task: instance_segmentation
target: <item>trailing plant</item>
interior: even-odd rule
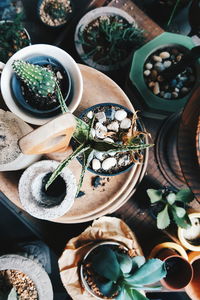
[[[193,200],[194,196],[190,189],[182,189],[177,192],[178,193],[173,192],[168,189],[161,189],[157,190],[153,189],[148,189],[147,192],[148,195],[152,204],[156,206],[160,205],[161,203],[162,209],[158,214],[157,217],[157,227],[160,229],[164,229],[170,225],[170,222],[172,218],[177,225],[178,226],[184,228],[188,228],[191,224],[191,222],[185,209],[188,204],[189,203]]]
[[[5,64],[9,58],[16,52],[20,49],[26,46],[28,46],[30,41],[27,35],[24,30],[24,28],[22,23],[23,17],[23,15],[24,14],[20,13],[16,15],[16,17],[11,21],[7,20],[3,20],[0,24],[0,61],[3,61]]]
[[[46,190],[50,185],[59,175],[64,168],[75,158],[81,154],[83,155],[83,159],[82,170],[78,187],[77,196],[82,185],[84,175],[86,170],[94,156],[95,151],[110,153],[108,152],[130,152],[132,153],[137,152],[153,145],[145,144],[144,137],[145,133],[136,130],[136,117],[134,116],[131,129],[128,133],[124,138],[124,144],[111,143],[95,139],[93,137],[91,133],[91,129],[93,128],[94,118],[91,120],[90,124],[87,124],[82,120],[76,117],[77,126],[75,131],[73,135],[74,139],[78,142],[78,146],[75,151],[64,160],[60,164],[50,177],[46,185]],[[63,113],[69,112],[64,100],[58,84],[57,85],[56,79],[53,73],[49,70],[44,67],[34,65],[23,61],[18,60],[13,62],[13,68],[19,77],[27,86],[31,91],[44,97],[53,92],[56,93]]]
[[[86,269],[89,264],[90,278],[98,288],[102,295],[107,297],[111,297],[114,295],[115,300],[147,300],[147,298],[139,292],[143,290],[148,291],[154,291],[160,289],[160,285],[152,286],[152,284],[156,283],[160,280],[165,277],[167,273],[164,262],[158,259],[150,259],[145,262],[145,258],[141,256],[130,257],[128,254],[113,250],[111,247],[105,246],[101,246],[95,254],[91,255],[90,259],[87,258],[86,263]]]
[[[85,53],[82,57],[83,59],[87,59],[91,58],[98,63],[104,65],[108,65],[116,63],[126,59],[133,49],[140,46],[144,43],[145,38],[142,30],[127,22],[123,22],[123,19],[119,17],[108,17],[102,16],[95,20],[93,25],[89,24],[86,28],[80,28],[78,35],[79,40],[78,42],[84,47]]]

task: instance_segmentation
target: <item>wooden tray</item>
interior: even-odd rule
[[[114,207],[118,207],[127,197],[134,188],[143,169],[146,169],[147,160],[145,160],[144,164],[138,165],[134,165],[132,169],[125,173],[115,176],[107,177],[103,177],[104,185],[94,188],[91,183],[93,178],[97,175],[87,171],[84,180],[83,185],[81,190],[85,192],[85,195],[76,199],[74,204],[70,211],[63,216],[55,220],[55,222],[68,223],[86,222],[87,220],[91,220],[99,216],[110,212]],[[84,89],[81,103],[76,112],[77,115],[86,108],[98,103],[102,103],[111,102],[120,104],[134,111],[134,110],[129,100],[126,95],[117,84],[104,74],[94,69],[83,65],[79,65],[83,78],[83,83]],[[19,207],[22,208],[18,196],[17,185],[21,172],[0,172],[0,190],[14,203]],[[68,167],[71,169],[78,181],[81,170],[81,166],[77,160],[73,160]],[[64,156],[55,154],[47,157],[60,160]]]

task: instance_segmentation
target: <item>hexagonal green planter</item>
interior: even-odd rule
[[[200,78],[200,59],[196,64],[196,81],[194,86],[192,90],[185,96],[183,98],[167,100],[153,94],[151,90],[147,86],[144,80],[143,69],[147,58],[154,52],[159,49],[171,46],[178,47],[183,49],[192,49],[195,45],[191,38],[182,35],[165,32],[149,42],[135,52],[133,56],[131,69],[129,76],[132,83],[140,93],[148,110],[155,112],[174,112],[182,108],[190,97],[194,90],[199,84]]]

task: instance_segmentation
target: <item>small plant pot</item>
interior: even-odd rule
[[[190,97],[193,92],[199,84],[200,76],[200,63],[198,60],[193,69],[190,70],[191,74],[181,75],[182,76],[177,77],[168,84],[165,85],[164,82],[159,82],[160,78],[159,75],[161,71],[170,67],[170,66],[178,58],[173,54],[169,53],[168,49],[172,49],[170,51],[180,50],[181,53],[186,53],[195,46],[190,38],[182,35],[174,34],[165,32],[146,44],[135,52],[133,58],[129,77],[132,83],[139,92],[143,100],[144,108],[150,111],[158,113],[162,112],[167,113],[171,113],[181,109]],[[163,57],[159,56],[162,52],[169,57]],[[156,59],[155,64],[152,64],[152,57]],[[188,76],[187,83],[185,79],[186,75]],[[189,77],[192,81],[190,85],[189,81]],[[173,61],[172,59],[172,55],[174,55]],[[184,86],[188,83],[188,87]]]
[[[51,28],[56,28],[54,29],[60,28],[66,24],[70,19],[72,15],[73,7],[73,1],[59,0],[60,1],[50,0],[39,0],[37,6],[38,4],[38,16],[41,22],[45,25]],[[51,14],[48,10],[48,5],[54,2],[62,3],[64,4],[64,6],[65,10],[63,10],[61,18],[56,12],[56,8],[53,9],[53,17]]]
[[[190,213],[189,216],[192,225],[188,229],[180,228],[179,226],[178,231],[178,237],[182,245],[187,249],[193,251],[200,251],[200,213]]]
[[[44,118],[45,117],[50,117],[56,115],[61,112],[59,101],[58,103],[58,99],[55,105],[54,103],[56,99],[55,95],[52,100],[49,96],[48,104],[44,102],[43,97],[36,97],[34,93],[29,91],[29,90],[19,79],[16,74],[13,74],[11,81],[12,92],[17,105],[18,105],[23,109],[29,113],[36,116]],[[47,56],[38,56],[27,59],[27,62],[32,64],[37,65],[44,67],[49,66],[55,74],[58,81],[61,74],[62,78],[59,83],[60,88],[66,103],[68,107],[71,101],[72,88],[71,85],[71,78],[67,69],[62,66],[59,62],[51,57]],[[41,107],[41,103],[45,103],[44,104]]]
[[[121,61],[117,61],[116,63],[106,65],[99,62],[99,63],[94,60],[92,56],[86,56],[86,53],[84,47],[80,41],[80,34],[82,34],[87,28],[87,27],[97,19],[102,16],[108,17],[112,16],[116,17],[120,17],[126,21],[130,24],[133,24],[136,28],[137,26],[133,18],[128,14],[122,10],[114,7],[100,7],[102,8],[97,8],[90,11],[82,17],[82,18],[76,26],[75,35],[74,40],[75,38],[75,44],[76,50],[80,57],[83,61],[86,64],[94,68],[104,72],[107,72],[116,70],[126,65],[127,65],[131,58],[132,54],[131,50],[129,54],[130,55],[125,56],[127,57]]]
[[[14,54],[9,60],[6,64],[2,72],[1,79],[1,89],[3,98],[5,102],[9,109],[22,119],[27,122],[31,124],[38,125],[42,125],[50,120],[54,117],[35,116],[29,112],[26,111],[17,104],[14,96],[12,90],[11,84],[14,73],[12,66],[13,60],[27,60],[32,59],[35,57],[43,57],[47,55],[54,61],[58,62],[69,76],[71,79],[71,88],[69,98],[68,108],[72,112],[77,108],[81,100],[82,95],[83,91],[83,83],[82,76],[80,70],[78,66],[71,56],[63,50],[57,47],[51,45],[43,44],[36,44],[24,48]],[[57,113],[59,114],[59,110]]]
[[[120,248],[126,250],[124,251],[128,251],[127,247],[120,243],[111,241],[104,241],[106,242],[102,242],[98,243],[89,250],[84,257],[80,265],[80,278],[83,285],[83,286],[89,294],[97,299],[101,299],[99,300],[106,299],[115,299],[113,298],[109,298],[98,295],[95,292],[90,286],[86,278],[85,273],[85,265],[92,254],[94,256],[96,251],[97,253],[99,248],[105,246],[114,247],[117,249],[120,245]]]
[[[40,219],[50,220],[55,219],[59,217],[64,215],[73,205],[77,189],[75,177],[68,168],[64,168],[64,169],[57,178],[50,186],[46,192],[45,186],[50,176],[59,164],[58,162],[49,160],[45,160],[34,164],[27,169],[22,175],[19,181],[19,197],[22,205],[27,212],[33,216]]]
[[[0,128],[0,142],[1,146],[0,165],[0,171],[13,171],[23,169],[40,159],[41,155],[26,155],[21,152],[18,145],[18,141],[22,136],[31,132],[33,128],[27,124],[22,120],[12,113],[7,111],[0,110],[0,121],[1,119]]]
[[[186,293],[188,294],[191,299],[195,300],[199,300],[200,298],[200,284],[199,286],[200,278],[200,252],[191,252],[188,254],[189,262],[191,263],[193,270],[193,278],[189,285],[185,288]]]
[[[112,152],[109,156],[109,154],[101,155],[99,157],[99,153],[96,153],[94,158],[100,161],[101,167],[99,170],[95,170],[92,166],[93,162],[91,164],[87,169],[95,174],[103,176],[113,176],[121,174],[125,172],[126,172],[132,168],[134,164],[129,156],[129,154],[124,155],[126,154],[120,156],[120,154],[113,155]],[[124,130],[120,130],[120,125],[122,121],[118,121],[114,118],[114,114],[115,114],[117,110],[123,110],[127,114],[126,118],[132,119],[133,113],[128,109],[118,104],[112,103],[102,103],[93,106],[85,110],[81,113],[80,118],[84,120],[87,123],[91,121],[92,120],[87,117],[91,111],[93,113],[92,114],[101,112],[105,113],[106,119],[106,121],[101,124],[105,124],[109,122],[111,123],[116,121],[119,125],[119,132],[123,133],[128,131],[128,129]],[[106,159],[110,158],[111,157],[116,159],[116,165],[110,169],[106,170],[103,168]],[[137,124],[140,131],[144,131],[143,127],[139,121],[137,121]],[[94,137],[98,140],[100,136],[96,136],[95,130],[93,128]],[[82,165],[82,158],[78,156],[78,160]],[[73,148],[77,147],[77,144],[72,144]],[[94,128],[96,126],[97,122],[94,124]],[[100,139],[103,141],[106,136],[105,137]],[[114,142],[118,142],[120,141],[116,141]],[[121,167],[120,163],[122,163]]]
[[[24,273],[34,284],[38,294],[38,299],[43,300],[53,300],[53,291],[51,282],[48,275],[44,269],[38,264],[34,261],[28,258],[19,255],[11,254],[7,254],[9,255],[4,255],[0,257],[0,271],[12,270],[15,271],[22,273],[21,276],[23,279],[22,286],[24,287],[26,278],[24,280],[23,275]],[[20,284],[19,279],[16,279],[16,290],[20,289]],[[28,299],[32,298],[31,294],[30,294],[25,289],[25,293],[28,294]],[[31,286],[29,287],[33,290]],[[26,282],[27,285],[27,280]]]

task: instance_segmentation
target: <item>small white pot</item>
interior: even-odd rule
[[[117,16],[121,17],[127,21],[128,23],[132,24],[136,27],[138,26],[137,25],[135,21],[129,14],[122,10],[114,7],[99,7],[101,8],[97,8],[90,11],[82,17],[76,27],[74,39],[75,40],[75,44],[76,50],[80,57],[84,62],[85,63],[90,66],[101,71],[106,72],[112,71],[120,68],[121,67],[126,65],[129,61],[132,54],[122,61],[112,65],[101,65],[97,63],[90,58],[86,59],[83,59],[83,54],[84,56],[85,52],[82,45],[79,40],[79,31],[83,32],[84,30],[88,25],[90,23],[96,19],[101,16]]]
[[[31,215],[37,218],[47,220],[52,220],[64,215],[73,205],[76,194],[77,189],[76,180],[73,174],[68,168],[64,168],[60,175],[65,182],[66,190],[66,194],[61,202],[57,205],[50,207],[45,207],[41,205],[41,202],[50,201],[55,201],[59,196],[50,197],[43,192],[42,194],[42,181],[45,175],[52,172],[56,169],[59,164],[58,162],[51,160],[44,160],[36,163],[31,166],[25,170],[20,179],[18,188],[19,190],[19,197],[22,205],[27,212]]]
[[[81,101],[83,90],[83,83],[82,76],[80,70],[78,66],[72,57],[66,52],[58,47],[46,44],[36,44],[24,48],[15,53],[8,61],[5,66],[2,72],[1,79],[1,90],[3,98],[5,102],[9,109],[13,112],[19,117],[25,121],[31,124],[38,125],[42,125],[55,117],[47,118],[40,118],[33,116],[25,111],[16,104],[12,94],[11,85],[11,80],[14,73],[12,66],[13,60],[25,60],[37,56],[43,56],[48,55],[56,60],[62,65],[64,69],[68,70],[72,83],[72,90],[73,90],[71,102],[69,106],[69,110],[73,113]]]
[[[1,164],[1,160],[0,163],[0,171],[13,171],[26,168],[27,167],[33,163],[40,159],[41,155],[26,155],[21,152],[20,152],[18,156],[13,160],[8,162],[8,163]],[[6,111],[0,110],[0,124],[4,118],[8,120],[13,123],[13,126],[15,126],[15,131],[19,131],[19,138],[29,133],[33,130],[32,127],[27,124],[22,120],[12,113],[8,111]],[[2,151],[1,151],[0,156],[1,158],[2,152]],[[9,137],[12,138],[12,137],[13,136]]]
[[[48,275],[44,269],[38,264],[34,261],[28,258],[18,255],[12,254],[8,254],[10,255],[4,255],[0,257],[0,270],[16,270],[21,272],[27,275],[34,283],[36,287],[38,294],[39,299],[42,300],[53,300],[53,291],[51,282]]]

